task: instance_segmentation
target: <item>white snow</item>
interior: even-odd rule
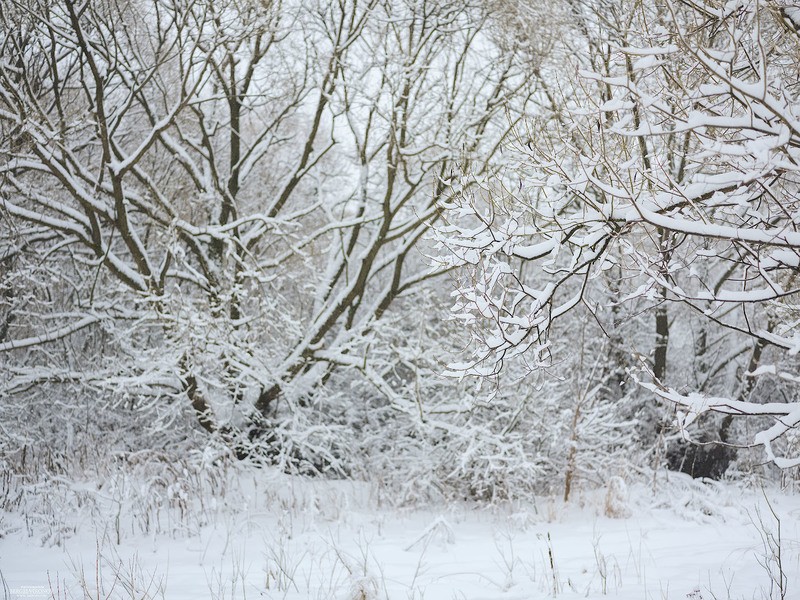
[[[585,494],[566,506],[559,499],[543,498],[534,503],[488,509],[465,503],[418,509],[393,508],[382,503],[382,490],[361,484],[302,480],[259,470],[236,503],[206,498],[205,526],[185,529],[175,521],[173,535],[132,534],[130,517],[83,520],[61,547],[44,547],[17,515],[3,515],[4,536],[0,541],[0,569],[11,598],[82,598],[81,577],[90,597],[131,598],[130,588],[135,585],[137,598],[195,599],[199,598],[368,599],[450,599],[609,598],[639,600],[737,598],[769,598],[771,577],[776,567],[775,556],[764,546],[764,535],[777,536],[778,521],[771,514],[770,505],[780,519],[783,569],[789,598],[800,591],[800,497],[778,492],[743,492],[738,484],[703,483],[678,474],[661,475],[655,494],[650,487],[632,486],[626,519],[605,517],[606,490]]]

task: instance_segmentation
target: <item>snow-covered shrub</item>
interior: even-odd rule
[[[627,485],[622,477],[614,476],[609,479],[606,485],[606,493],[603,510],[605,516],[612,518],[626,518],[631,516],[631,509],[629,505],[629,494]]]

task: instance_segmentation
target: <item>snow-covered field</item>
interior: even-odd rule
[[[138,534],[130,516],[121,511],[75,517],[75,532],[57,545],[44,545],[30,516],[3,514],[5,535],[0,541],[0,568],[4,581],[4,598],[163,598],[174,600],[206,598],[365,599],[528,599],[532,598],[709,599],[781,598],[781,577],[785,598],[800,598],[800,497],[773,490],[744,492],[735,484],[704,484],[672,475],[656,489],[635,487],[630,491],[629,518],[607,518],[603,491],[583,495],[566,505],[555,499],[542,498],[531,504],[487,508],[468,503],[413,509],[396,508],[371,485],[295,478],[260,470],[218,502],[208,497],[198,518],[175,517],[175,510],[164,510],[158,534]]]

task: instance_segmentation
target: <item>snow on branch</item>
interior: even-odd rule
[[[71,324],[34,336],[0,343],[0,352],[5,352],[34,346],[63,339],[83,329],[100,321],[102,317],[98,315],[88,315],[83,318]]]
[[[768,403],[760,404],[720,397],[713,397],[698,393],[681,394],[675,389],[636,379],[638,384],[662,399],[671,402],[685,410],[678,410],[677,423],[682,430],[688,427],[701,415],[710,411],[728,415],[747,417],[772,417],[776,422],[767,429],[759,432],[754,436],[753,445],[762,445],[769,459],[781,468],[790,468],[800,465],[800,457],[790,458],[776,456],[773,450],[773,442],[792,429],[797,428],[800,423],[800,402],[782,403]]]

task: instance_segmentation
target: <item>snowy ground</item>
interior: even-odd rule
[[[43,546],[21,515],[5,515],[5,535],[0,541],[0,570],[5,581],[4,598],[163,598],[174,600],[206,598],[355,599],[528,599],[532,598],[711,599],[781,598],[777,582],[783,573],[785,598],[800,598],[800,497],[767,491],[776,520],[760,491],[743,492],[733,485],[705,485],[685,480],[662,485],[658,495],[643,487],[632,490],[629,518],[613,519],[603,516],[603,492],[586,495],[567,506],[550,498],[530,505],[487,509],[465,504],[420,510],[389,508],[369,486],[339,482],[308,481],[263,472],[242,488],[235,511],[229,497],[221,507],[212,501],[205,503],[206,525],[192,527],[161,525],[162,533],[147,536],[126,530],[134,522],[121,515],[83,520],[61,546]]]

